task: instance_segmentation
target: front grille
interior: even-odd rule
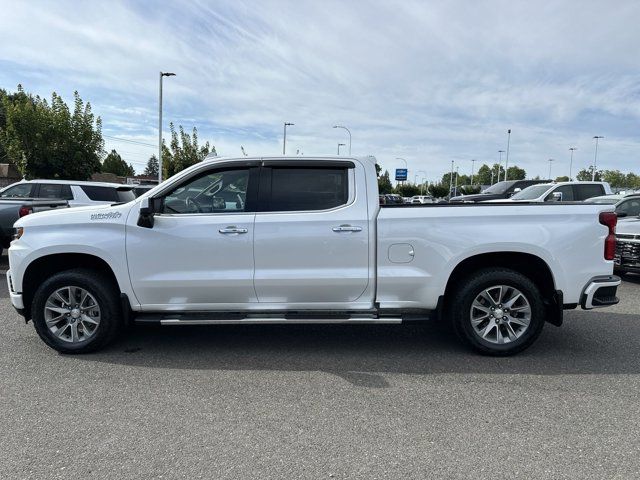
[[[618,238],[616,245],[616,252],[614,261],[616,265],[619,265],[625,267],[640,267],[640,242],[634,242],[622,241]]]

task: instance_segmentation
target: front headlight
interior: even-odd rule
[[[20,239],[24,232],[24,228],[22,227],[18,227],[14,229],[13,241],[14,240]]]

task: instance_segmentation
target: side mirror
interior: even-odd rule
[[[562,192],[554,192],[553,191],[551,200],[556,202],[561,201],[562,201],[563,197],[563,196]]]
[[[518,187],[514,189],[513,191],[514,195],[516,193],[518,193],[522,191],[522,189]]]
[[[154,198],[150,199],[146,197],[142,199],[140,206],[139,217],[137,223],[138,226],[146,228],[153,228],[154,222],[154,214],[160,210],[161,199]]]

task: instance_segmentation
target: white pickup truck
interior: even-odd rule
[[[511,355],[534,343],[546,321],[560,326],[564,309],[600,307],[617,303],[616,290],[621,280],[613,274],[616,217],[610,204],[443,204],[379,206],[374,158],[272,158],[212,158],[186,169],[130,203],[55,211],[26,216],[16,223],[16,237],[9,250],[10,269],[7,277],[12,304],[28,320],[32,318],[37,332],[47,345],[66,353],[88,352],[106,345],[129,322],[154,322],[166,325],[250,323],[398,323],[431,319],[450,322],[461,340],[483,354]]]

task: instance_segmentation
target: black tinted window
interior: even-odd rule
[[[624,213],[628,216],[636,216],[640,215],[640,198],[635,198],[627,200],[620,203],[616,208],[616,213]]]
[[[605,193],[602,185],[596,184],[587,184],[583,185],[574,185],[576,193],[576,200],[585,200],[593,197],[602,195]]]
[[[131,188],[125,188],[119,189],[114,187],[98,186],[81,185],[81,187],[90,200],[95,201],[100,201],[117,203],[122,202],[128,202],[136,198]]]
[[[57,199],[69,200],[73,199],[72,193],[69,185],[55,184],[40,184],[38,192],[38,198]]]
[[[271,179],[271,197],[269,207],[269,211],[299,211],[322,210],[333,208],[347,203],[348,197],[348,180],[347,169],[343,168],[273,168]]]

